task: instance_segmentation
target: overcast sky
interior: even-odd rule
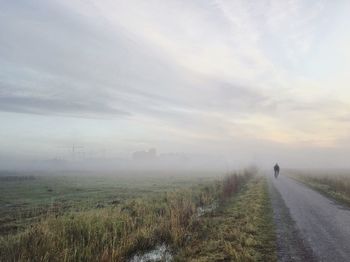
[[[114,156],[128,156],[131,152],[155,147],[160,152],[183,152],[193,154],[207,153],[225,156],[232,161],[244,163],[281,161],[285,165],[300,166],[349,166],[350,144],[350,1],[277,0],[273,1],[167,0],[119,0],[0,0],[0,155],[3,159],[12,158],[47,159],[65,155],[73,144],[84,147],[84,152],[97,157],[102,153]]]

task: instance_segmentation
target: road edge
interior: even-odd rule
[[[316,262],[318,260],[315,255],[311,248],[307,242],[302,236],[301,232],[297,227],[295,221],[291,218],[290,212],[278,190],[276,189],[271,180],[271,178],[267,178],[268,182],[268,187],[269,191],[270,201],[273,211],[273,217],[275,228],[277,252],[278,261],[282,262],[297,261],[303,262],[304,261]]]

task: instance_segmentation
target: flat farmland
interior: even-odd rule
[[[98,175],[94,174],[86,175],[81,174],[77,175],[72,174],[60,175],[40,175],[31,174],[5,174],[0,177],[0,230],[1,234],[14,233],[23,230],[30,224],[50,215],[57,215],[67,212],[76,212],[109,207],[114,207],[122,204],[127,200],[138,198],[145,198],[173,190],[209,183],[216,179],[208,176],[201,177],[189,176],[186,174],[170,174],[163,176],[156,174],[137,175],[129,173],[125,173],[120,175]]]

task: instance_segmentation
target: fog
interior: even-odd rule
[[[0,1],[0,170],[78,170],[89,171],[152,170],[163,171],[176,170],[221,172],[253,165],[262,168],[270,168],[277,162],[284,168],[350,168],[350,92],[349,86],[350,54],[350,1],[258,1],[192,1],[172,0],[168,1],[56,0],[20,1]]]

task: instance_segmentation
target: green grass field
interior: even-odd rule
[[[49,176],[41,175],[28,178],[23,176],[0,176],[0,232],[2,235],[24,230],[29,225],[45,216],[73,211],[77,212],[106,207],[112,207],[131,199],[156,195],[160,193],[182,188],[187,188],[198,185],[209,183],[215,179],[215,177],[189,177],[184,174],[171,174],[164,177],[157,175],[150,175],[143,176],[130,174],[116,176],[106,175],[99,176],[95,175],[84,176],[82,175],[77,176],[71,175],[53,175]]]
[[[0,200],[1,214],[0,261],[139,261],[131,259],[161,245],[166,246],[173,261],[224,261],[232,259],[239,261],[275,261],[274,237],[265,178],[255,178],[250,171],[240,174],[234,174],[225,177],[209,176],[168,175],[164,176],[141,175],[135,176],[36,176],[31,179],[18,177],[14,178],[2,177]],[[210,249],[215,248],[216,254]]]

